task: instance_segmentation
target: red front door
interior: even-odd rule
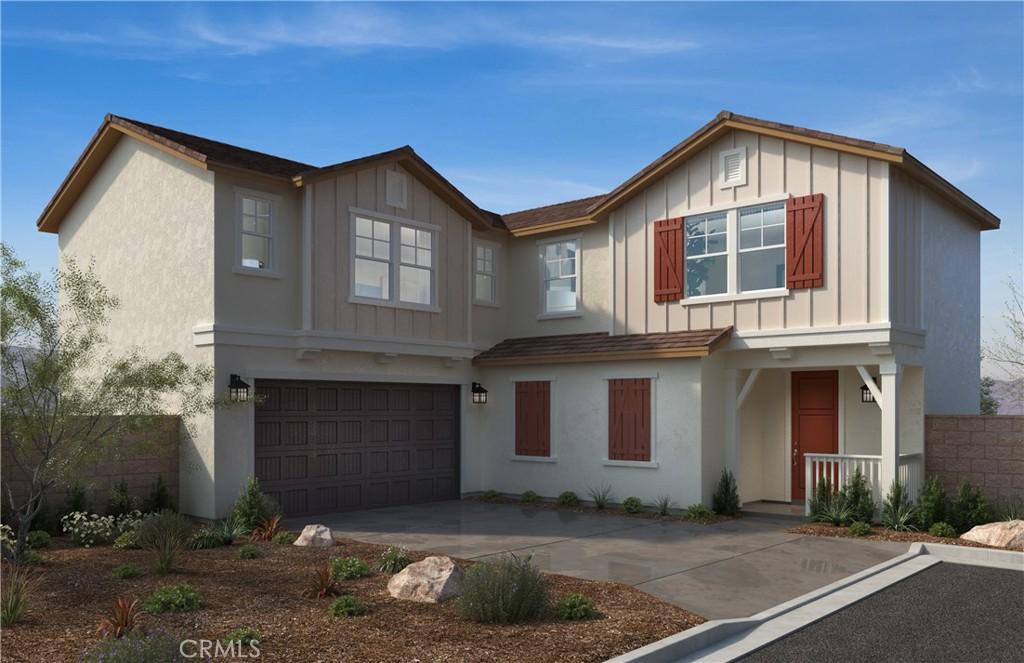
[[[791,480],[793,500],[804,500],[807,488],[805,484],[804,453],[838,453],[838,371],[805,371],[792,373],[791,398],[792,403]]]

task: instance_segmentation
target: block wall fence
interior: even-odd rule
[[[955,492],[960,482],[967,481],[982,488],[989,499],[1024,498],[1024,416],[995,415],[991,416],[963,415],[959,416],[927,416],[925,424],[926,477],[939,477],[948,495]]]

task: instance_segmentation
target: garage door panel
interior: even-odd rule
[[[377,419],[368,422],[367,431],[367,437],[366,442],[375,443],[383,443],[388,441],[388,421]]]
[[[301,386],[295,387],[287,387],[281,390],[281,410],[288,412],[305,412],[308,408],[308,387]]]
[[[292,420],[284,422],[282,430],[282,441],[285,446],[303,446],[309,444],[308,433],[308,423],[305,421],[297,421]]]
[[[313,469],[313,476],[316,478],[326,478],[338,476],[338,454],[317,454]]]
[[[363,452],[350,452],[341,454],[340,458],[341,462],[340,473],[343,476],[357,476],[362,474]]]
[[[316,411],[334,412],[338,410],[338,395],[339,389],[336,387],[316,387]]]
[[[257,421],[255,427],[255,445],[257,448],[264,447],[275,447],[280,445],[281,441],[280,426],[280,422],[272,421]]]
[[[338,429],[338,421],[315,421],[315,440],[318,445],[328,445],[333,446],[339,444]]]
[[[397,420],[391,420],[389,428],[389,442],[407,442],[410,438],[410,421],[406,419],[401,419]]]

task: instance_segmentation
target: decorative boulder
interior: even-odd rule
[[[997,522],[976,526],[959,538],[995,547],[1020,549],[1024,547],[1024,520],[1012,520],[1010,521]]]
[[[336,543],[329,528],[321,524],[314,524],[305,526],[300,535],[292,544],[296,546],[321,547],[332,547]]]
[[[388,583],[388,590],[391,596],[395,598],[420,602],[440,603],[462,594],[463,571],[448,557],[433,556],[409,565],[392,577]]]

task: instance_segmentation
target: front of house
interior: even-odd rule
[[[724,113],[606,195],[501,216],[481,209],[408,147],[325,167],[316,167],[109,115],[38,221],[40,230],[58,234],[61,254],[95,262],[98,275],[123,301],[108,334],[113,345],[168,352],[214,366],[218,391],[236,376],[260,396],[255,407],[225,408],[192,423],[181,446],[181,510],[208,519],[226,514],[246,477],[255,475],[291,516],[447,499],[483,490],[551,496],[608,484],[619,498],[668,496],[678,505],[707,502],[723,468],[735,472],[743,502],[803,500],[813,476],[825,471],[840,477],[860,466],[878,490],[897,476],[916,487],[923,471],[925,413],[976,413],[979,387],[979,232],[999,227],[998,219],[900,148]]]

